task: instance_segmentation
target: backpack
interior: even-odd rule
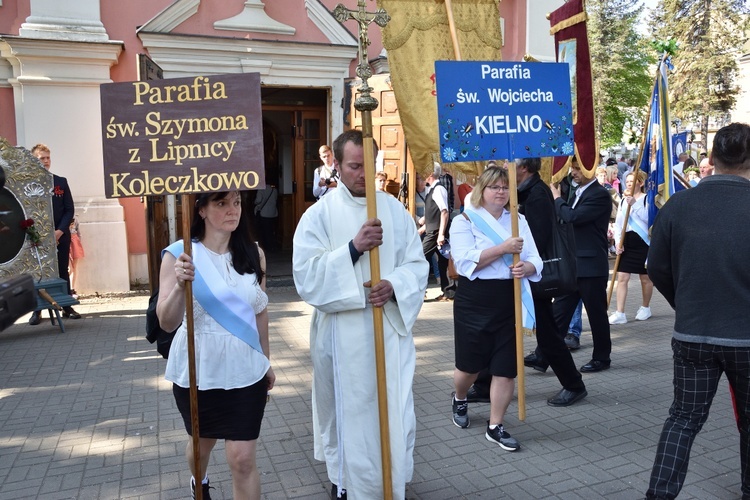
[[[155,289],[149,300],[149,304],[146,313],[146,339],[152,344],[156,342],[157,351],[167,360],[170,348],[177,329],[171,332],[167,332],[160,327],[159,321],[156,312],[156,307],[158,299],[159,290]]]

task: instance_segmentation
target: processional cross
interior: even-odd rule
[[[354,107],[362,114],[362,129],[365,177],[371,180],[375,178],[374,144],[372,133],[372,111],[378,107],[378,100],[370,95],[373,89],[368,85],[368,79],[373,75],[367,60],[367,51],[370,41],[367,32],[369,25],[373,22],[383,28],[391,18],[382,8],[373,13],[365,11],[365,0],[358,0],[358,10],[349,10],[342,4],[337,5],[333,12],[335,19],[341,23],[353,18],[358,24],[358,56],[359,62],[355,73],[363,81],[358,90],[360,95],[355,99]],[[380,432],[383,496],[385,500],[392,500],[393,485],[391,475],[391,460],[386,378],[383,320],[383,311],[381,307],[373,307],[373,323]],[[380,281],[379,248],[376,247],[369,251],[371,286],[375,286]],[[367,218],[371,219],[377,217],[375,182],[366,182]]]
[[[371,111],[377,108],[379,102],[369,94],[373,90],[368,84],[368,79],[373,75],[367,59],[367,50],[371,42],[370,42],[367,31],[370,24],[374,22],[382,28],[390,21],[390,17],[383,9],[379,9],[374,13],[366,11],[365,4],[365,0],[358,0],[358,6],[357,10],[352,10],[348,9],[342,4],[338,4],[334,10],[333,14],[336,20],[342,23],[350,19],[356,20],[358,24],[359,47],[358,54],[359,62],[356,71],[357,76],[362,80],[362,84],[359,88],[360,95],[355,101],[354,107],[360,112]]]

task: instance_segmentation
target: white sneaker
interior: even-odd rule
[[[627,323],[627,319],[625,313],[616,311],[617,312],[615,312],[609,316],[609,324],[612,325],[619,324],[623,324]]]
[[[652,315],[650,308],[651,307],[647,307],[641,306],[638,310],[635,319],[638,320],[642,321],[647,319],[651,317]]]

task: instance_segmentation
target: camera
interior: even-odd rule
[[[338,174],[337,170],[334,168],[330,177],[325,179],[324,183],[328,186],[332,183],[337,182]]]

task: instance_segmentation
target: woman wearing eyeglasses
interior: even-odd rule
[[[537,281],[541,278],[542,262],[525,218],[519,215],[519,237],[511,237],[511,215],[508,209],[510,195],[507,169],[489,166],[478,179],[464,213],[454,219],[451,231],[451,252],[460,276],[454,303],[454,335],[456,364],[454,372],[453,423],[462,428],[469,427],[468,405],[466,401],[467,391],[482,370],[488,369],[492,376],[490,391],[490,414],[485,437],[507,451],[517,451],[521,445],[504,429],[503,420],[513,395],[515,378],[517,373],[515,339],[514,294],[513,278],[523,279],[524,327],[533,328],[533,304],[527,280]],[[513,254],[520,254],[520,263],[513,265]]]

